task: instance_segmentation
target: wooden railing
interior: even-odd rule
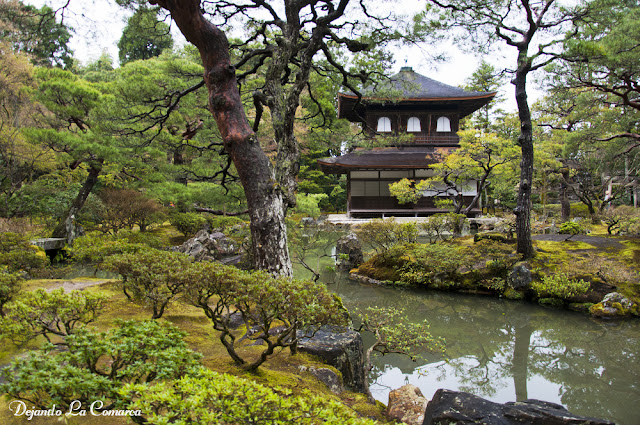
[[[386,144],[391,145],[453,145],[458,144],[460,139],[458,135],[454,133],[418,133],[416,134],[406,133],[401,135],[393,134],[379,135],[376,137],[386,139]]]

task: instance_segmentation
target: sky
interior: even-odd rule
[[[64,22],[74,28],[75,32],[70,44],[76,58],[84,64],[98,59],[102,53],[106,52],[117,62],[118,54],[117,43],[130,13],[117,6],[113,0],[71,0],[64,16]],[[429,57],[429,52],[435,50],[433,46],[402,47],[400,52],[395,54],[396,63],[393,71],[398,72],[401,66],[410,66],[417,72],[444,83],[455,86],[463,85],[479,65],[481,59],[471,54],[463,52],[451,44],[439,46],[440,50],[446,51],[449,61],[436,63]],[[425,2],[413,0],[401,0],[397,2],[384,2],[381,7],[392,7],[400,3],[405,14],[419,13]],[[507,99],[502,107],[508,111],[516,111],[513,86],[507,83],[500,92]],[[499,69],[511,63],[515,63],[515,59],[511,60],[503,55],[497,54],[485,59]],[[55,9],[66,3],[68,0],[24,0],[24,2],[39,7],[46,3]],[[178,46],[186,42],[175,25],[171,25],[175,42]],[[541,97],[541,93],[532,87],[529,99],[534,100]]]

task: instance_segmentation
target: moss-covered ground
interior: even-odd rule
[[[331,368],[312,356],[301,352],[292,356],[288,350],[280,350],[254,373],[248,372],[234,365],[220,341],[208,318],[198,309],[179,300],[170,305],[161,320],[170,322],[187,333],[185,340],[191,348],[203,355],[202,364],[216,372],[227,373],[247,378],[268,386],[278,386],[291,389],[295,393],[307,390],[326,398],[333,398],[341,401],[366,417],[374,418],[384,422],[384,406],[380,404],[370,404],[364,394],[344,392],[339,396],[334,394],[311,374],[300,370],[300,366],[311,366]],[[82,290],[105,294],[110,298],[98,320],[88,326],[98,330],[106,330],[113,326],[117,319],[127,320],[132,319],[143,320],[151,318],[152,313],[151,309],[137,303],[129,301],[120,289],[117,280],[108,279],[83,278],[69,280],[54,279],[50,280],[43,279],[26,281],[24,290],[33,290],[38,288],[51,289],[60,287],[66,283],[90,283]],[[35,418],[30,422],[24,417],[14,417],[9,410],[7,397],[1,397],[0,402],[0,424],[15,424],[60,425],[58,418]],[[44,342],[40,340],[31,341],[26,347],[18,347],[3,339],[0,350],[0,366],[9,363],[11,359],[39,346]],[[118,425],[128,423],[127,419],[92,417],[82,417],[68,418],[68,424],[109,425]],[[241,353],[246,356],[259,355],[263,348],[259,346],[241,348]]]
[[[531,272],[535,283],[556,276],[565,276],[572,281],[586,281],[590,286],[585,293],[563,297],[543,294],[530,288],[516,291],[510,288],[508,275],[519,260],[515,253],[515,243],[497,235],[495,239],[484,239],[468,236],[434,244],[406,244],[374,255],[357,269],[356,273],[385,282],[406,284],[433,289],[452,290],[501,296],[516,299],[527,299],[547,306],[562,307],[586,311],[593,305],[599,303],[608,292],[618,292],[640,306],[640,239],[611,236],[599,225],[591,235],[536,235],[533,242],[536,253],[535,257],[523,263]],[[640,311],[635,307],[627,312],[629,316],[638,316]]]

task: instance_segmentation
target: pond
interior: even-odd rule
[[[640,324],[637,320],[624,322],[605,322],[593,320],[582,314],[558,310],[552,310],[526,303],[460,294],[385,288],[354,283],[343,275],[337,275],[332,279],[325,273],[325,279],[334,281],[328,286],[341,296],[347,308],[377,305],[404,308],[411,320],[421,321],[427,318],[433,335],[444,337],[447,343],[446,356],[425,354],[425,362],[414,363],[405,357],[397,355],[378,356],[375,361],[371,389],[377,399],[386,404],[389,391],[408,383],[418,386],[429,399],[438,388],[466,391],[497,402],[503,402],[533,398],[560,403],[574,413],[610,419],[621,425],[637,425],[640,417]]]
[[[423,354],[426,360],[416,363],[400,355],[376,356],[371,377],[371,389],[374,397],[386,404],[389,391],[408,383],[418,386],[427,398],[431,398],[438,388],[466,391],[497,402],[504,402],[534,398],[561,404],[573,413],[609,419],[620,425],[638,425],[640,421],[640,320],[604,321],[592,319],[580,313],[545,308],[537,305],[488,297],[432,291],[388,288],[352,282],[345,273],[337,273],[326,270],[329,258],[312,262],[322,267],[321,280],[341,296],[346,307],[388,306],[403,308],[411,321],[428,320],[432,334],[447,339],[445,355]]]

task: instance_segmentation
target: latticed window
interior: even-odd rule
[[[419,118],[415,117],[410,117],[407,123],[407,132],[420,132],[421,130],[421,126]]]
[[[439,132],[451,132],[450,120],[446,117],[439,117],[437,121],[437,127],[436,131]]]
[[[391,132],[391,122],[390,118],[386,117],[380,117],[378,120],[377,128],[377,132]]]

